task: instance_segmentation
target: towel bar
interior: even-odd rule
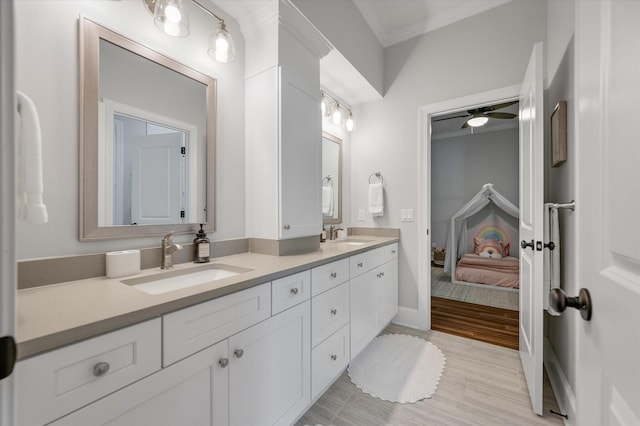
[[[371,178],[375,178],[379,179],[380,183],[384,183],[384,180],[381,172],[380,171],[376,171],[369,176],[369,184],[373,183]]]
[[[549,205],[550,208],[561,209],[569,209],[573,211],[575,211],[576,204],[574,200],[571,201],[567,203],[553,203]]]

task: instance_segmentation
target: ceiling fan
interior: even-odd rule
[[[517,114],[502,112],[493,112],[496,110],[504,108],[518,103],[518,100],[488,106],[476,108],[468,110],[466,114],[451,116],[453,117],[444,117],[439,119],[435,119],[432,121],[441,121],[464,117],[469,117],[464,123],[461,128],[476,127],[484,125],[490,118],[501,119],[512,119],[517,117]]]

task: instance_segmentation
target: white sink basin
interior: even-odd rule
[[[205,266],[183,270],[178,270],[165,272],[155,275],[130,279],[120,281],[123,283],[149,294],[160,294],[211,282],[222,279],[238,275],[252,270],[250,269],[221,264],[211,264]]]
[[[338,243],[349,245],[357,246],[364,245],[374,240],[372,240],[356,238],[348,238],[346,239],[336,240],[332,240],[333,242]]]

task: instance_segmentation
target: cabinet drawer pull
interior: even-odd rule
[[[382,272],[380,274],[382,278],[385,274],[383,273],[385,272]]]
[[[289,230],[290,229],[290,225],[288,224],[286,224],[283,226],[285,230]]]
[[[358,262],[360,263],[357,263],[357,265],[359,268],[363,267],[363,263],[362,262]]]
[[[223,368],[227,367],[229,363],[229,359],[227,358],[221,358],[218,362],[221,368]]]
[[[378,273],[377,276],[379,278],[381,278],[381,273]]]
[[[334,362],[335,361],[337,360],[337,355],[333,354],[332,353],[331,358]]]
[[[242,357],[244,352],[243,349],[236,349],[235,351],[234,349],[234,354],[237,358],[241,358]]]
[[[93,370],[93,375],[96,377],[100,377],[104,375],[109,371],[110,367],[109,363],[105,362],[99,362],[94,365]]]
[[[292,295],[297,295],[299,291],[298,288],[294,287],[293,289],[292,287],[290,291]]]
[[[337,315],[337,309],[333,308],[334,309],[330,309],[332,310],[330,311],[332,315]]]
[[[396,254],[396,250],[391,250],[392,255],[393,254]]]
[[[334,279],[337,277],[337,273],[336,272],[332,272],[330,276],[333,280]]]

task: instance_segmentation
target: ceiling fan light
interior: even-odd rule
[[[471,118],[467,120],[467,124],[472,127],[480,127],[484,125],[488,122],[489,118],[484,116],[477,116]]]

